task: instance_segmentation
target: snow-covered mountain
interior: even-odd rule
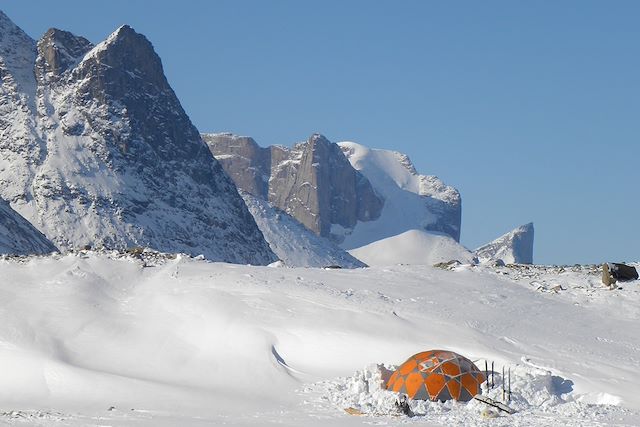
[[[413,229],[394,236],[382,239],[349,251],[354,256],[371,266],[385,266],[401,264],[416,265],[433,265],[437,263],[456,260],[462,263],[469,264],[474,262],[474,254],[446,234],[429,232],[419,229]]]
[[[534,228],[533,223],[528,223],[517,228],[503,235],[491,242],[476,249],[475,253],[482,262],[498,260],[499,259],[508,264],[533,264],[533,258]]]
[[[359,222],[353,229],[343,230],[345,238],[341,246],[347,249],[358,248],[380,240],[399,235],[410,230],[422,230],[443,233],[452,237],[455,241],[459,241],[461,220],[461,200],[459,192],[455,188],[445,185],[438,177],[419,174],[407,156],[399,152],[377,149],[371,149],[353,142],[342,142],[338,144],[353,167],[366,177],[376,191],[385,200],[381,214],[375,221]]]
[[[278,146],[260,148],[253,139],[229,134],[204,134],[203,138],[238,187],[249,193],[268,201],[291,215],[311,230],[338,243],[345,249],[353,249],[412,230],[423,230],[447,234],[457,241],[460,236],[461,202],[459,193],[436,177],[419,175],[406,155],[391,151],[370,149],[358,144],[347,142],[336,144],[317,134],[290,149]]]
[[[0,199],[0,254],[13,254],[17,255],[40,254],[44,254],[57,251],[56,247],[41,233],[26,220],[10,207],[4,200]]]
[[[160,59],[147,39],[127,26],[120,27],[104,41],[95,46],[85,39],[61,30],[51,29],[36,43],[0,11],[0,195],[63,250],[90,245],[95,247],[122,248],[133,246],[147,246],[163,251],[203,254],[209,259],[241,263],[264,264],[276,260],[232,182],[212,155],[185,113],[165,77]]]
[[[267,201],[247,193],[240,192],[257,224],[274,253],[289,267],[318,267],[339,266],[343,268],[356,268],[365,267],[366,265],[327,239],[317,235],[305,227],[298,221],[286,213],[274,207]]]

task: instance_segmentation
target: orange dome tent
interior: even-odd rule
[[[409,398],[419,400],[445,401],[452,399],[460,401],[471,401],[476,394],[481,392],[481,385],[486,379],[484,374],[468,359],[454,352],[439,350],[433,350],[415,354],[402,364],[391,376],[386,384],[386,389],[401,393],[406,393]]]

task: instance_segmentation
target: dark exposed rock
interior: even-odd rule
[[[69,32],[52,28],[48,30],[38,43],[37,69],[41,72],[40,78],[42,82],[48,77],[55,78],[59,76],[67,70],[75,66],[89,50],[93,49],[93,44],[83,37],[76,36]]]
[[[237,187],[254,196],[264,199],[268,199],[269,181],[271,170],[271,161],[272,149],[260,147],[252,138],[232,135],[233,134],[202,134],[203,139],[213,153],[228,153],[216,155],[217,160],[221,163],[224,169],[234,182]]]
[[[319,134],[314,134],[305,142],[296,145],[291,149],[279,146],[260,148],[253,139],[229,134],[206,134],[202,137],[239,188],[253,195],[267,200],[277,207],[295,218],[318,235],[337,238],[330,233],[333,224],[348,228],[355,226],[358,221],[367,221],[376,219],[380,213],[384,202],[375,192],[367,179],[352,167],[338,146]]]

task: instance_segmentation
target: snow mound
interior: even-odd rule
[[[499,259],[508,264],[533,264],[534,227],[532,222],[519,227],[487,244],[482,246],[475,251],[478,257],[482,262],[495,261]]]
[[[338,266],[344,268],[356,268],[365,267],[366,265],[330,241],[313,233],[290,215],[274,207],[268,202],[241,191],[242,196],[246,203],[258,226],[273,252],[283,261],[286,266],[295,267],[319,267]]]
[[[410,230],[398,235],[380,240],[359,248],[348,251],[352,255],[371,266],[379,266],[399,264],[422,265],[431,265],[441,262],[447,262],[453,260],[457,260],[463,263],[469,263],[473,262],[474,255],[468,250],[447,235],[431,233],[421,230]]]

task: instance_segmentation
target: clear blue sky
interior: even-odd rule
[[[531,220],[536,224],[535,261],[541,263],[575,263],[640,260],[638,228],[640,167],[640,1],[441,1],[134,1],[58,1],[0,0],[1,8],[35,39],[51,27],[63,28],[97,42],[126,22],[151,40],[164,63],[166,74],[192,120],[201,131],[229,131],[254,137],[262,145],[291,144],[319,131],[334,141],[351,140],[373,147],[407,152],[421,173],[435,174],[461,191],[463,202],[462,243],[473,248]]]

